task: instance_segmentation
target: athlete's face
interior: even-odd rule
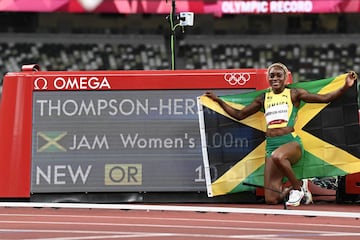
[[[269,70],[268,79],[269,84],[274,92],[282,92],[285,87],[285,83],[286,77],[284,70],[281,68],[276,66],[274,67],[273,67]]]

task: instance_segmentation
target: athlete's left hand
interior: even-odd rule
[[[351,71],[347,74],[346,79],[346,84],[348,87],[352,87],[354,83],[358,78],[358,76],[356,72],[355,71]]]

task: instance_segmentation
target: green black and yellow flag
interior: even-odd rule
[[[258,185],[263,185],[263,177],[265,157],[265,119],[262,111],[240,121],[233,119],[215,102],[202,95],[199,99],[199,119],[207,189],[209,197],[250,190],[248,186],[241,184],[245,182]],[[305,150],[304,156],[293,168],[298,178],[305,178],[331,176],[341,176],[351,173],[360,172],[360,134],[357,87],[354,86],[338,99],[328,104],[301,103],[295,127],[296,132],[302,139]],[[296,83],[287,85],[291,88],[302,88],[312,93],[324,94],[340,88],[345,83],[346,73],[337,77],[307,82]],[[266,90],[252,92],[220,97],[225,101],[236,108],[241,109],[250,103]]]

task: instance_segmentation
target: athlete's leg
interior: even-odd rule
[[[264,190],[265,202],[268,204],[277,204],[281,202],[287,193],[281,194],[279,194],[283,191],[282,186],[282,182],[284,175],[282,172],[274,162],[272,158],[268,157],[266,160],[264,174]]]
[[[302,153],[301,147],[299,143],[294,141],[295,142],[290,142],[283,145],[282,145],[274,151],[273,152],[270,158],[270,159],[276,167],[280,170],[284,177],[285,176],[286,176],[292,185],[293,189],[295,189],[300,190],[300,189],[302,185],[302,181],[298,180],[296,177],[294,172],[292,168],[292,165],[299,161],[301,157]]]

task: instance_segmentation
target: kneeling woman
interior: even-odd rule
[[[287,88],[286,83],[289,71],[286,66],[280,63],[274,63],[268,67],[267,74],[267,79],[270,86],[269,90],[255,99],[252,103],[245,107],[241,110],[233,108],[217,96],[212,92],[206,92],[205,95],[217,102],[229,115],[238,120],[241,120],[257,112],[262,109],[264,109],[267,126],[266,131],[266,154],[264,178],[265,194],[265,201],[269,204],[277,204],[281,202],[284,196],[289,192],[289,198],[286,204],[292,206],[298,206],[302,200],[306,204],[312,203],[312,197],[308,188],[308,184],[307,180],[301,180],[297,179],[291,166],[301,159],[304,151],[301,140],[295,133],[294,126],[301,100],[308,103],[327,103],[332,101],[341,96],[346,90],[352,86],[357,78],[356,72],[349,72],[346,77],[344,85],[340,88],[332,92],[325,94],[316,94],[310,93],[303,89]],[[287,189],[283,189],[283,177],[287,177],[291,184],[291,188]],[[268,189],[274,189],[274,192]],[[277,191],[282,192],[280,195]]]

